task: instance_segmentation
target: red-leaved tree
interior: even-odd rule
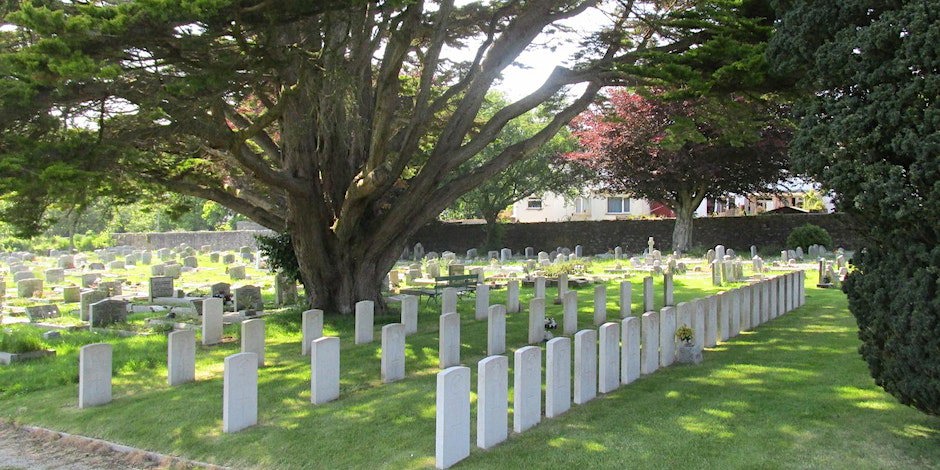
[[[688,251],[692,238],[692,219],[695,210],[705,198],[767,190],[786,176],[788,166],[787,147],[792,128],[781,109],[767,102],[731,96],[707,97],[690,100],[667,100],[656,94],[645,96],[622,89],[615,89],[604,104],[583,113],[571,123],[582,150],[567,155],[595,170],[595,183],[599,190],[633,195],[665,203],[677,214],[672,243],[673,250]]]

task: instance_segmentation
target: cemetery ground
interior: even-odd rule
[[[224,357],[239,352],[239,325],[226,325],[223,343],[209,347],[197,345],[195,382],[173,387],[167,386],[166,337],[162,332],[124,337],[106,330],[64,332],[61,338],[47,340],[57,356],[0,367],[0,418],[8,423],[37,426],[101,439],[159,453],[237,468],[425,468],[434,466],[435,416],[439,304],[421,299],[418,331],[406,339],[406,379],[383,385],[380,375],[380,341],[353,345],[354,317],[326,316],[323,335],[341,337],[341,384],[339,400],[319,405],[310,404],[310,358],[300,354],[301,307],[284,308],[266,316],[266,365],[259,370],[258,397],[259,424],[236,433],[222,433],[222,377]],[[874,384],[857,350],[856,326],[841,291],[815,288],[815,274],[806,276],[807,304],[707,350],[702,365],[673,365],[549,419],[487,451],[475,448],[459,466],[470,468],[704,468],[741,467],[788,468],[940,468],[940,421],[900,404]],[[78,349],[96,341],[113,344],[113,402],[84,410],[77,407]],[[476,362],[486,357],[487,323],[474,319],[474,295],[460,297],[461,363],[470,367],[476,392]],[[707,273],[691,273],[675,277],[677,303],[702,297],[727,288],[712,286]],[[530,288],[522,288],[523,312],[506,316],[507,355],[526,344]],[[593,284],[578,288],[579,328],[593,327]],[[632,315],[642,314],[642,272],[629,278],[633,284]],[[607,284],[607,318],[619,318],[617,282]],[[196,283],[224,280],[208,261]],[[400,320],[393,304],[391,313],[375,317],[376,329]],[[145,314],[134,314],[127,321],[138,331],[145,331]],[[506,289],[490,291],[490,305],[506,302]],[[561,321],[561,306],[548,302],[546,316]],[[656,309],[663,306],[662,276],[656,280]],[[600,273],[612,263],[599,261],[592,268]],[[258,285],[261,271],[249,272]],[[549,287],[547,297],[552,298],[558,290]]]

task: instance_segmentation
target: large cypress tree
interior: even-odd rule
[[[804,118],[792,146],[792,157],[799,166],[839,194],[839,207],[853,216],[866,244],[854,257],[855,268],[844,285],[851,311],[859,323],[860,351],[877,383],[902,402],[929,414],[940,415],[940,261],[940,96],[940,5],[935,1],[819,1],[778,1],[783,21],[770,47],[771,61],[787,72],[803,75],[811,97],[803,104]]]
[[[59,0],[0,2],[0,184],[0,217],[33,231],[41,228],[45,208],[55,200],[80,204],[100,194],[135,193],[144,187],[155,187],[212,200],[277,231],[290,233],[301,277],[313,305],[331,312],[351,313],[356,301],[369,299],[383,306],[379,286],[412,234],[460,196],[533,152],[589,104],[599,89],[626,76],[613,70],[613,64],[637,64],[643,53],[681,51],[705,36],[699,31],[663,30],[660,22],[669,12],[693,7],[685,2],[617,2],[603,33],[598,33],[573,67],[558,67],[536,90],[483,116],[480,109],[500,76],[541,34],[598,5],[598,0],[479,1],[429,0],[278,1],[260,0],[143,0],[79,2]],[[555,98],[567,85],[584,84],[583,93],[561,106],[537,130],[514,141],[484,161],[467,164],[498,137],[508,122]],[[453,49],[467,49],[470,58],[453,57]]]

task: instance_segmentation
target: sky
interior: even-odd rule
[[[510,99],[521,98],[538,88],[548,77],[556,65],[571,65],[570,57],[580,50],[579,42],[604,25],[609,23],[610,19],[598,9],[589,9],[584,13],[559,23],[565,26],[572,28],[573,32],[558,32],[551,34],[542,33],[520,57],[516,64],[507,67],[503,74],[504,80],[494,88],[507,94]],[[445,52],[451,58],[463,60],[471,60],[477,49],[469,48],[462,50],[451,49]],[[584,87],[573,87],[574,92]],[[554,46],[553,50],[548,46]],[[459,3],[470,3],[467,1]]]

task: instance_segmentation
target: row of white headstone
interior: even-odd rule
[[[581,330],[574,335],[574,393],[572,398],[571,339],[565,337],[553,338],[546,345],[545,416],[551,418],[566,412],[572,404],[584,404],[596,397],[597,393],[608,393],[645,375],[672,364],[676,357],[676,328],[681,325],[690,326],[695,332],[695,348],[709,347],[797,308],[805,303],[805,273],[800,271],[768,279],[701,299],[644,313],[641,319],[629,316],[618,322],[606,322],[597,330]],[[470,367],[454,365],[440,372],[437,377],[435,461],[437,468],[447,468],[469,456],[471,443],[470,396]],[[491,355],[478,363],[477,446],[486,450],[508,438],[508,357],[500,355]],[[525,346],[514,352],[513,431],[521,434],[541,421],[541,349],[536,346]]]
[[[584,330],[575,334],[576,377],[582,379],[575,382],[575,403],[583,403],[593,398],[598,387],[605,393],[636,379],[640,373],[648,374],[675,361],[675,332],[678,325],[693,326],[696,348],[709,347],[793,309],[805,302],[803,283],[805,274],[801,271],[721,293],[714,296],[643,314],[641,321],[627,314],[620,324],[608,322],[600,325],[601,368],[597,369],[597,331]],[[265,364],[264,319],[252,319],[242,323],[242,352],[225,358],[223,405],[223,431],[234,432],[257,423],[257,370]],[[318,405],[339,397],[339,337],[323,337],[323,311],[313,309],[303,312],[301,353],[311,355],[311,402]],[[79,407],[83,408],[111,402],[112,347],[108,343],[86,345],[80,352]],[[413,323],[403,307],[403,322],[385,325],[382,330],[381,374],[384,382],[400,381],[405,375],[405,335],[416,330],[416,311]],[[172,332],[168,338],[168,383],[173,386],[195,380],[195,334],[191,329]],[[460,364],[460,319],[456,311],[440,316],[440,367],[447,370]],[[488,356],[505,353],[505,318],[507,309],[501,305],[488,306]],[[570,361],[570,340],[565,338],[549,341],[548,365]],[[535,298],[530,305],[530,344],[542,341],[533,334],[537,325],[541,334],[545,298]],[[546,396],[547,416],[551,417],[567,410],[569,398]],[[221,299],[208,299],[210,310],[204,310],[204,321],[217,309],[221,336],[221,304]],[[517,433],[535,424],[522,404]],[[629,283],[621,283],[621,308],[629,309]],[[559,371],[546,380],[570,384],[570,372]],[[371,311],[371,302],[359,302],[356,313]],[[517,384],[524,392],[526,380],[517,377]],[[538,351],[537,347],[516,351],[518,365],[520,351]],[[621,330],[623,349],[617,342]],[[540,355],[534,368],[540,371]],[[417,304],[416,297],[406,301]],[[207,330],[203,324],[204,344]]]

